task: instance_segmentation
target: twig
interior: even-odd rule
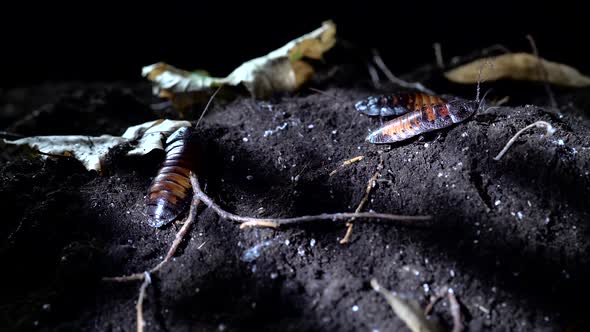
[[[453,327],[452,332],[462,332],[464,329],[463,320],[463,316],[461,312],[461,307],[454,293],[453,289],[449,289],[447,295],[448,293],[448,299],[450,304],[450,308],[451,314],[453,318]]]
[[[199,127],[198,126],[201,120],[204,116],[208,109],[210,105],[219,91],[220,91],[223,86],[224,85],[220,85],[212,95],[208,101],[208,102],[205,107],[197,122],[195,126],[195,129]]]
[[[377,71],[375,67],[370,63],[367,64],[369,74],[371,78],[372,83],[375,89],[380,89],[381,85],[379,76]]]
[[[322,91],[322,90],[310,87],[308,89],[315,92],[325,95],[340,101],[343,102],[347,102],[347,101],[343,99],[329,93],[325,91]]]
[[[441,48],[441,44],[437,42],[433,44],[433,45],[436,61],[438,68],[443,69],[444,69],[444,63]]]
[[[533,52],[538,61],[539,66],[538,67],[539,71],[543,78],[543,84],[550,101],[552,108],[557,109],[558,105],[556,101],[552,90],[549,84],[548,79],[548,73],[541,58],[539,56],[539,51],[533,38],[530,34],[526,36],[531,46]]]
[[[139,294],[136,307],[137,327],[137,332],[144,332],[145,321],[143,318],[143,303],[145,296],[146,290],[148,286],[151,282],[151,277],[148,271],[144,272],[144,276],[145,274],[144,281],[140,288]]]
[[[257,226],[276,228],[287,226],[297,225],[307,223],[313,221],[340,221],[352,218],[377,219],[395,221],[404,225],[416,225],[415,221],[427,221],[433,218],[430,216],[413,216],[373,213],[341,213],[325,214],[287,218],[259,218],[245,217],[233,214],[224,210],[211,199],[208,195],[203,192],[195,175],[191,173],[191,181],[195,194],[204,204],[210,208],[221,217],[241,224],[240,229]]]
[[[425,308],[424,311],[425,315],[429,315],[431,312],[434,306],[440,300],[446,295],[448,291],[448,287],[443,287],[443,288],[439,290],[436,294],[432,295],[431,294],[430,300],[428,304]]]
[[[546,136],[549,136],[553,134],[556,130],[552,125],[544,121],[537,121],[527,126],[516,133],[508,142],[505,146],[495,158],[494,156],[494,160],[499,161],[502,157],[508,150],[511,146],[522,133],[527,130],[536,127],[540,128],[545,127],[546,129]]]
[[[376,184],[377,178],[381,176],[380,172],[383,168],[383,164],[384,160],[381,154],[379,163],[376,171],[373,175],[369,180],[364,194],[355,211],[355,213],[361,212],[365,207],[368,201],[369,196]],[[344,237],[340,240],[339,244],[345,244],[349,242],[352,234],[354,217],[346,222],[347,230]]]
[[[361,161],[366,156],[362,155],[361,156],[357,156],[352,158],[345,161],[339,166],[331,172],[329,174],[330,177],[337,173],[339,170],[353,163]]]
[[[196,219],[197,213],[197,208],[201,201],[194,195],[190,208],[188,217],[181,228],[177,233],[174,240],[171,245],[165,257],[161,262],[151,269],[150,268],[149,273],[154,273],[160,270],[164,265],[170,261],[176,252],[181,242],[188,232],[189,229]],[[111,277],[106,277],[102,279],[105,281],[125,282],[127,281],[144,280],[145,276],[145,273],[136,273],[129,275],[125,276]]]
[[[415,89],[428,94],[435,94],[433,91],[423,86],[421,83],[417,82],[411,83],[413,82],[407,82],[395,76],[388,68],[383,61],[378,51],[374,49],[373,52],[373,60],[375,63],[383,72],[391,82],[405,88]]]

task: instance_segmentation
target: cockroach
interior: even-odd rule
[[[193,128],[189,127],[182,127],[169,136],[165,144],[165,157],[158,171],[157,175],[150,184],[146,198],[145,207],[145,213],[148,217],[147,221],[150,226],[158,228],[167,224],[174,220],[185,210],[192,198],[192,187],[190,181],[190,171],[195,172],[196,160],[196,155],[195,146],[193,143]]]
[[[475,101],[459,99],[449,101],[442,97],[421,93],[400,93],[391,95],[371,96],[356,103],[355,108],[360,112],[367,115],[384,117],[397,116],[396,118],[383,124],[380,128],[370,133],[366,139],[369,143],[378,144],[387,144],[402,141],[423,133],[441,129],[466,120],[480,108],[482,103],[477,97]]]

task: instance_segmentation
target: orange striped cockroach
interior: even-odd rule
[[[380,128],[372,132],[367,136],[366,140],[375,144],[384,144],[402,141],[423,133],[441,129],[463,121],[468,118],[481,108],[483,100],[479,101],[479,95],[474,101],[461,99],[449,100],[436,96],[417,92],[415,93],[400,93],[391,95],[371,96],[356,103],[355,108],[360,112],[367,115],[384,117],[397,116],[396,118],[383,124]]]
[[[196,160],[196,155],[193,131],[192,127],[181,127],[166,139],[165,158],[156,176],[151,183],[146,197],[145,208],[145,213],[148,217],[148,224],[153,227],[160,227],[173,221],[185,210],[192,198],[192,187],[190,181],[190,171],[195,172]]]

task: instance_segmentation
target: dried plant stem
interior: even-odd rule
[[[552,108],[557,109],[558,105],[556,101],[552,90],[548,81],[548,73],[541,58],[539,57],[539,53],[535,41],[531,35],[526,36],[530,44],[533,52],[538,61],[539,66],[539,71],[543,79],[543,84],[550,101]]]
[[[151,277],[149,272],[144,272],[144,280],[140,288],[139,294],[136,307],[137,327],[137,332],[144,332],[145,321],[143,317],[143,303],[145,296],[146,290],[148,286],[151,282]]]
[[[433,45],[436,61],[438,68],[443,69],[444,69],[444,62],[441,49],[441,44],[437,42],[433,44]]]
[[[373,50],[373,60],[375,64],[379,67],[391,82],[405,88],[414,89],[418,90],[424,93],[434,95],[432,94],[436,94],[431,90],[425,87],[419,82],[407,82],[395,76],[389,69],[385,64],[377,50]]]
[[[197,198],[221,217],[236,222],[241,223],[240,228],[254,227],[257,226],[268,227],[277,229],[281,227],[297,225],[308,223],[312,221],[343,221],[352,218],[377,219],[393,221],[405,225],[416,225],[416,222],[423,221],[428,221],[433,218],[430,216],[413,216],[373,213],[341,213],[325,214],[287,218],[255,218],[236,215],[224,210],[218,205],[207,195],[203,192],[196,176],[192,173],[191,181],[195,195]]]
[[[382,156],[380,156],[380,161],[377,167],[377,170],[369,180],[364,194],[355,211],[355,213],[361,212],[365,207],[368,201],[369,196],[376,184],[377,179],[382,175],[380,173],[383,168],[383,163],[384,161]],[[340,240],[339,244],[345,244],[349,242],[352,234],[354,217],[346,222],[347,230],[344,237]]]
[[[358,162],[365,158],[366,157],[362,155],[360,156],[354,157],[345,161],[339,166],[331,172],[329,174],[330,177],[337,173],[339,170],[353,163]]]
[[[527,126],[516,133],[508,142],[505,146],[495,158],[494,156],[494,160],[499,161],[502,157],[508,150],[511,146],[518,138],[525,131],[535,127],[542,128],[542,127],[546,128],[547,133],[546,134],[547,136],[552,135],[555,131],[556,129],[550,124],[544,121],[537,121]]]
[[[367,68],[368,66],[368,71],[371,78],[372,83],[374,88],[377,89],[381,88],[380,78],[376,69],[371,63],[368,63]]]

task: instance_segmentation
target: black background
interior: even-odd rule
[[[553,0],[550,4],[534,3],[528,4],[504,2],[393,2],[373,3],[362,1],[347,3],[292,2],[251,3],[162,1],[155,3],[128,3],[84,2],[65,4],[19,2],[18,7],[2,9],[3,38],[0,54],[4,67],[0,85],[7,87],[27,85],[47,81],[72,80],[94,81],[99,80],[141,80],[141,67],[158,61],[164,61],[185,69],[207,69],[212,75],[224,76],[244,61],[267,53],[291,40],[320,26],[323,20],[332,19],[337,24],[338,36],[362,48],[377,48],[392,70],[397,73],[409,72],[413,67],[434,60],[432,43],[440,41],[445,59],[497,43],[503,44],[513,51],[531,51],[525,35],[533,34],[542,57],[576,66],[584,72],[590,72],[588,42],[587,13],[583,7]]]

